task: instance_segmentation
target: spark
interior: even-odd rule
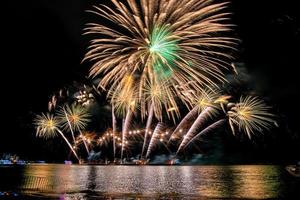
[[[176,111],[176,108],[172,107],[172,108],[167,109],[168,112]]]

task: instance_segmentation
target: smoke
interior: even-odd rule
[[[168,155],[162,154],[164,155],[156,155],[153,160],[150,161],[150,164],[165,164],[169,161],[174,159],[176,157],[173,155]]]
[[[194,154],[192,158],[184,163],[184,164],[193,165],[198,165],[211,164],[215,164],[222,163],[221,161],[223,157],[223,155],[221,151],[216,151],[212,154]]]
[[[264,94],[268,92],[270,87],[270,82],[264,74],[260,70],[256,69],[260,67],[256,66],[251,66],[241,62],[231,64],[235,67],[236,74],[230,74],[225,77],[229,81],[223,85],[225,91],[231,94],[234,94],[238,96],[241,94],[246,93],[248,94],[252,92],[256,94]]]
[[[219,150],[215,150],[214,152],[207,154],[194,154],[190,159],[186,159],[182,160],[178,158],[177,159],[175,155],[168,155],[164,154],[160,155],[157,155],[151,160],[149,164],[160,165],[167,164],[171,161],[176,164],[191,165],[198,165],[213,164],[217,164],[222,163],[224,156],[224,154]]]
[[[221,163],[222,157],[223,159],[223,153],[222,155],[221,151],[216,151],[212,154],[195,154],[189,159],[182,160],[178,158],[175,157],[175,155],[168,155],[164,154],[160,155],[156,155],[150,162],[149,164],[160,165],[167,164],[171,161],[175,161],[173,162],[177,164],[191,165],[195,165],[212,164],[216,164]]]
[[[194,155],[192,159],[189,161],[187,162],[190,164],[199,164],[203,163],[205,159],[203,154],[198,154]]]
[[[94,161],[98,161],[102,158],[100,158],[101,156],[101,152],[102,151],[98,152],[91,151],[87,159],[88,159],[89,162]]]

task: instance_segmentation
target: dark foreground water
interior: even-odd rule
[[[284,167],[268,165],[213,166],[93,166],[71,165],[29,165],[22,167],[0,167],[0,198],[13,199],[159,199],[206,199],[210,198],[223,199],[262,199],[285,198],[300,199],[300,189],[299,178],[295,178],[291,176],[285,171]]]

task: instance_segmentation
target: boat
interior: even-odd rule
[[[300,165],[288,165],[290,166],[286,166],[285,168],[289,174],[295,177],[300,178]]]

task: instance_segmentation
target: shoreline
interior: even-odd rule
[[[180,199],[200,199],[198,200],[207,199],[228,199],[228,197],[220,197],[206,196],[194,194],[167,193],[147,193],[143,194],[139,193],[116,193],[118,192],[112,193],[100,192],[88,190],[82,191],[76,191],[64,193],[63,194],[57,193],[52,193],[33,191],[25,191],[17,193],[10,193],[13,195],[0,196],[0,199],[5,196],[5,199],[27,200],[28,199],[39,200],[37,199],[49,200],[62,199],[66,198],[71,199],[75,199],[84,197],[92,200],[101,199],[141,199],[139,200],[148,199],[173,199],[171,200]],[[238,197],[230,197],[230,199],[242,199]],[[272,198],[261,198],[264,199],[274,199]],[[244,199],[253,199],[251,198],[241,198]]]
[[[23,165],[17,164],[0,164],[0,167],[7,167],[11,166],[11,167],[15,166],[18,167],[34,165],[41,165],[39,166],[48,165],[56,165],[75,166],[264,166],[262,165],[269,166],[291,166],[291,164],[269,163],[219,163],[217,164],[213,163],[193,164],[186,163],[180,164],[85,164],[87,163],[81,164],[75,163],[71,164],[57,163],[29,163],[27,164],[21,164]]]

